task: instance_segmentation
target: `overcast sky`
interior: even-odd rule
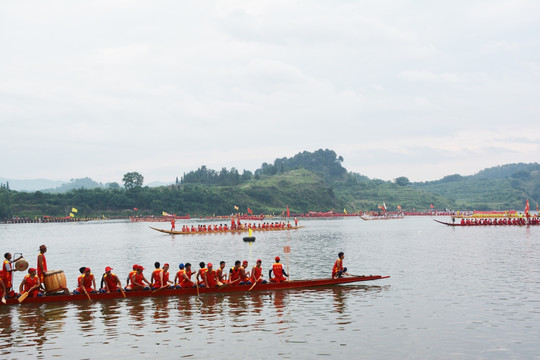
[[[540,151],[540,2],[535,0],[378,1],[190,1],[10,1],[0,0],[0,177],[15,179],[45,178],[55,180],[89,177],[100,182],[121,182],[124,173],[137,170],[148,181],[171,181],[203,165],[216,170],[233,167],[252,171],[277,158],[290,157],[304,150],[331,149],[344,158],[343,167],[370,177],[388,180],[404,175],[412,181],[434,180],[452,174],[470,175],[488,167],[517,162],[538,162]]]

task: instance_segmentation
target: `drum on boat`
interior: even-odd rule
[[[27,270],[29,265],[27,261],[23,258],[21,258],[15,262],[15,270],[22,271],[23,271]]]
[[[49,271],[44,274],[44,280],[45,288],[47,292],[53,292],[61,290],[67,288],[66,279],[65,275],[63,270],[52,270],[54,271]]]

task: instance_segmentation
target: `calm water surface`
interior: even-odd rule
[[[145,265],[148,278],[155,261],[168,262],[175,272],[179,262],[196,264],[200,261],[217,263],[224,259],[230,267],[235,260],[248,260],[251,266],[261,257],[266,273],[276,255],[281,256],[293,279],[328,277],[338,252],[345,251],[345,264],[352,274],[383,274],[392,278],[367,283],[302,290],[158,298],[16,306],[0,306],[0,359],[53,358],[86,359],[127,359],[163,356],[170,358],[271,359],[307,359],[336,357],[378,359],[540,359],[540,227],[495,227],[449,228],[436,223],[430,218],[410,218],[387,221],[363,221],[357,217],[337,220],[309,220],[301,222],[306,228],[289,232],[254,233],[258,240],[250,244],[242,241],[242,235],[205,235],[171,236],[150,230],[147,225],[168,228],[168,223],[137,223],[106,221],[71,224],[30,224],[0,225],[0,252],[22,252],[34,267],[39,245],[46,244],[49,269],[64,270],[70,290],[75,287],[79,266],[90,266],[98,280],[105,266],[112,266],[123,282],[133,263]],[[18,286],[24,274],[16,272],[14,282]],[[282,253],[285,245],[292,247],[290,257]]]

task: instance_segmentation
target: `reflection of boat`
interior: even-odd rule
[[[226,233],[235,233],[248,232],[249,230],[248,228],[244,229],[232,229],[217,231],[197,231],[193,232],[189,231],[174,231],[169,230],[150,227],[152,229],[161,232],[174,235],[179,234],[185,235],[194,234],[203,234]],[[295,230],[304,227],[302,226],[290,226],[292,227],[270,228],[252,228],[252,231],[276,231],[291,230]]]
[[[232,293],[255,291],[268,291],[288,289],[297,289],[351,283],[389,278],[389,276],[373,275],[367,276],[353,276],[334,279],[330,278],[309,280],[296,280],[279,283],[272,283],[252,285],[224,285],[214,288],[200,288],[164,289],[157,291],[146,290],[138,291],[125,291],[126,297],[143,297],[166,296],[185,296],[201,294]],[[22,304],[29,303],[67,302],[88,300],[85,294],[78,294],[76,295],[55,295],[40,297],[27,298]],[[103,293],[89,294],[92,300],[118,299],[123,297],[119,291],[112,293]],[[17,298],[7,298],[7,305],[19,304]]]

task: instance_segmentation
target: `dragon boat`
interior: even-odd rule
[[[512,223],[514,222],[502,223],[493,223],[477,222],[463,223],[463,224],[459,222],[457,223],[452,223],[441,221],[434,219],[433,219],[435,222],[449,226],[454,227],[471,227],[482,226],[480,227],[491,226],[503,227],[514,226],[535,226],[540,225],[539,221],[524,222],[520,222]]]
[[[371,275],[349,276],[335,279],[331,278],[304,280],[294,280],[277,283],[270,282],[265,284],[261,283],[253,285],[234,285],[225,284],[218,287],[211,288],[199,287],[175,289],[165,288],[154,290],[124,291],[124,293],[119,292],[107,293],[89,293],[90,300],[94,301],[118,299],[125,297],[134,298],[164,296],[197,296],[201,294],[237,293],[255,291],[275,291],[291,289],[299,289],[326,286],[376,280],[388,278],[391,276]],[[39,303],[62,302],[89,301],[89,298],[84,294],[70,294],[66,295],[52,295],[36,297],[27,297],[21,304]],[[19,303],[17,298],[8,298],[6,304],[9,305],[15,305]]]
[[[239,233],[248,232],[250,228],[240,229],[233,229],[213,231],[181,231],[161,229],[153,227],[149,227],[152,229],[160,232],[169,234],[174,235],[193,235],[197,234],[232,233]],[[250,229],[254,232],[257,231],[275,231],[294,230],[299,229],[305,226],[290,226],[292,227],[272,228],[254,228]]]

